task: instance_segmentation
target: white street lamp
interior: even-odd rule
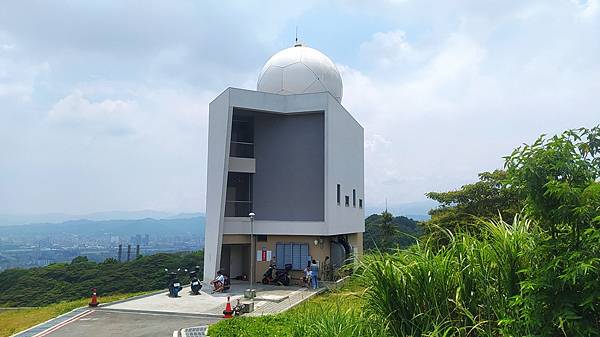
[[[254,299],[255,295],[254,287],[254,281],[255,269],[254,265],[255,255],[254,228],[254,221],[255,213],[250,211],[249,215],[251,224],[250,233],[251,249],[250,256],[251,260],[250,267],[250,282],[249,293],[251,298]]]

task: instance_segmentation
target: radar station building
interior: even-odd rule
[[[334,63],[319,51],[298,43],[292,47],[279,52],[270,58],[260,74],[256,91],[233,88],[228,88],[210,103],[204,269],[204,281],[213,279],[217,270],[222,270],[233,279],[249,277],[251,258],[255,261],[254,279],[259,281],[271,262],[283,269],[285,264],[292,264],[292,270],[303,270],[309,260],[316,259],[322,266],[329,265],[336,269],[351,257],[362,253],[364,225],[364,144],[363,128],[341,104],[343,89],[341,77]],[[255,250],[251,250],[251,228],[253,228]]]

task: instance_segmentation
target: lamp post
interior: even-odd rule
[[[255,256],[254,231],[254,221],[255,213],[250,211],[249,215],[251,224],[250,229],[251,252],[250,257],[251,257],[250,270],[250,276],[249,280],[250,284],[249,290],[250,296],[253,300],[255,296],[255,295],[253,287],[254,283],[254,276],[255,272],[254,261],[256,257]]]

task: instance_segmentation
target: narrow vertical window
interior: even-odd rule
[[[353,189],[353,194],[352,199],[353,197],[352,201],[353,199],[352,203],[353,201],[353,207],[356,207],[356,191],[357,190]]]
[[[340,205],[341,199],[341,188],[340,184],[337,184],[337,204]]]
[[[361,208],[362,210],[363,206],[363,199],[359,199],[359,208]]]
[[[349,207],[349,196],[345,196],[345,206],[348,207]]]

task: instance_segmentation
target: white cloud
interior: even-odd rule
[[[454,188],[475,179],[478,172],[502,166],[501,156],[539,134],[598,123],[600,81],[600,25],[598,0],[570,2],[522,1],[485,2],[461,0],[449,2],[430,1],[326,2],[244,4],[152,2],[142,8],[117,2],[83,4],[68,2],[39,3],[15,2],[0,12],[0,212],[77,212],[149,208],[178,211],[203,210],[205,198],[207,117],[208,103],[227,85],[254,89],[257,72],[271,53],[290,44],[294,25],[310,27],[316,40],[306,42],[326,52],[338,65],[344,81],[344,105],[365,127],[366,201],[369,206],[422,200],[424,192]],[[326,34],[342,26],[346,36]]]
[[[474,180],[478,172],[502,167],[502,157],[524,142],[529,142],[542,133],[555,133],[570,127],[591,126],[598,123],[599,98],[594,93],[600,89],[597,79],[600,72],[598,41],[591,42],[597,31],[593,27],[577,24],[578,10],[564,12],[562,8],[544,8],[551,15],[532,20],[533,14],[521,22],[518,30],[512,31],[513,18],[524,19],[522,8],[498,14],[505,19],[489,21],[488,32],[474,31],[467,16],[454,31],[427,42],[403,47],[404,40],[411,40],[411,36],[397,30],[375,34],[361,46],[372,55],[381,55],[371,61],[378,66],[361,70],[340,66],[344,81],[344,104],[365,126],[366,192],[369,205],[382,205],[386,198],[395,202],[407,202],[423,199],[423,193],[451,189]],[[561,28],[561,35],[547,35],[537,27],[544,20]],[[407,49],[419,59],[415,61],[400,57]]]
[[[384,32],[378,32],[373,35],[372,39],[361,44],[360,50],[364,58],[365,58],[372,62],[375,62],[385,67],[404,62],[412,56],[412,49],[406,38],[405,32],[400,30],[394,30],[396,31]]]
[[[129,134],[134,132],[133,126],[135,119],[141,117],[137,112],[138,108],[137,103],[132,101],[114,100],[108,99],[97,102],[92,102],[88,98],[84,97],[81,91],[77,91],[58,101],[50,110],[48,114],[48,118],[49,122],[65,126],[71,127],[79,131],[90,132],[100,131],[115,135]]]

